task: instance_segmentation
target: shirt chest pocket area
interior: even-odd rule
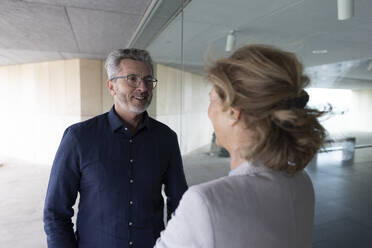
[[[108,192],[113,191],[122,191],[123,187],[127,187],[126,183],[129,179],[129,175],[127,163],[122,160],[116,160],[109,159],[105,160],[98,160],[92,161],[86,164],[81,170],[81,184],[80,186],[81,190],[95,188],[100,191],[104,191]]]

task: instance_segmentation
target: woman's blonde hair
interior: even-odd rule
[[[326,112],[306,107],[308,96],[304,89],[309,83],[309,78],[303,74],[303,67],[294,54],[267,45],[247,45],[237,50],[228,58],[217,60],[208,70],[209,79],[214,85],[216,92],[222,100],[225,110],[231,107],[239,109],[246,126],[253,134],[250,147],[246,147],[240,152],[245,159],[260,163],[273,169],[286,171],[292,173],[302,170],[311,160],[323,143],[327,132],[317,119]]]

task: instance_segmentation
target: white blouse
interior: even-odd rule
[[[252,247],[265,248],[310,248],[312,244],[313,221],[314,215],[314,190],[310,179],[304,170],[291,177],[283,172],[278,172],[262,166],[253,166],[249,162],[245,162],[230,172],[229,175],[209,182],[193,186],[185,193],[174,215],[156,243],[155,248],[190,248],[194,247],[207,248],[211,247],[232,248],[248,248]]]

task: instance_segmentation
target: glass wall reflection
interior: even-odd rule
[[[272,45],[295,53],[301,59],[312,82],[308,89],[311,99],[309,104],[321,107],[331,104],[334,110],[323,122],[329,132],[330,138],[356,137],[357,144],[372,144],[366,137],[370,137],[372,132],[369,124],[372,119],[368,109],[372,101],[372,62],[371,45],[365,42],[370,28],[364,24],[369,17],[369,12],[360,4],[355,6],[355,16],[349,20],[341,21],[337,19],[336,4],[332,2],[283,0],[273,2],[268,0],[249,2],[239,0],[227,1],[199,0],[201,1],[178,1],[179,7],[146,46],[158,64],[157,71],[160,83],[157,91],[156,118],[167,123],[176,130],[181,141],[182,152],[187,153],[209,143],[213,132],[206,116],[208,93],[210,85],[205,82],[204,66],[211,60],[227,56],[235,49],[246,44],[261,43]],[[170,6],[171,1],[163,1],[161,6]],[[158,16],[163,11],[159,7]]]

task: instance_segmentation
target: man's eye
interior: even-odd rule
[[[136,80],[137,82],[137,76],[133,75],[129,75],[131,76],[128,76],[128,80],[131,81],[135,82]]]
[[[151,77],[147,77],[149,78],[144,78],[144,82],[149,84],[153,82],[153,78]]]

